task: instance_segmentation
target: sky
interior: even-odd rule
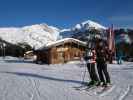
[[[87,20],[92,20],[97,22],[107,27],[109,27],[112,23],[116,27],[126,27],[133,28],[133,0],[0,0],[0,27],[14,27],[12,26],[19,27],[35,24],[46,23],[49,25],[55,26],[59,28],[69,28],[75,26],[75,24],[77,24]]]

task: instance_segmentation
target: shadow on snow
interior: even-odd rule
[[[88,83],[86,82],[84,82],[76,80],[70,80],[57,78],[53,77],[43,76],[36,74],[30,73],[16,72],[2,72],[5,73],[12,74],[21,76],[30,77],[44,79],[53,81],[64,82],[71,83],[82,84],[80,85],[84,84],[83,85]]]
[[[29,61],[19,60],[5,60],[7,59],[3,60],[4,61],[7,63],[33,63],[33,61]]]

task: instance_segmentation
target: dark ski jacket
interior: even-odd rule
[[[107,50],[104,48],[97,48],[96,52],[96,56],[97,56],[96,62],[101,63],[106,63],[104,62],[108,61],[108,59],[109,55],[108,50]]]

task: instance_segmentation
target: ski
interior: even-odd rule
[[[97,86],[92,86],[87,88],[84,90],[88,91],[88,92],[98,88]]]
[[[84,86],[74,87],[76,91],[77,90],[84,90],[88,91],[97,87],[94,85],[90,86],[86,85],[82,85]]]
[[[84,89],[88,87],[87,83],[83,83],[82,85],[73,87],[75,90],[80,90]]]
[[[95,86],[88,87],[80,90],[85,93],[86,93],[86,94],[91,96],[95,95],[94,92],[95,91],[100,88],[101,88],[101,86],[97,86],[93,85]]]
[[[112,91],[115,87],[115,85],[110,85],[112,86],[104,87],[99,91],[94,93],[97,95],[101,96],[102,97],[106,95]]]
[[[83,86],[74,87],[75,90],[82,90],[87,88],[88,86],[87,85],[83,85]]]

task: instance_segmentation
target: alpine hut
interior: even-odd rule
[[[86,43],[76,39],[72,38],[65,38],[60,40],[59,40],[55,42],[50,43],[36,50],[35,51],[36,56],[37,54],[37,58],[36,63],[41,63],[54,64],[65,63],[69,61],[77,60],[81,59],[81,56],[82,58],[84,52],[85,52]]]

